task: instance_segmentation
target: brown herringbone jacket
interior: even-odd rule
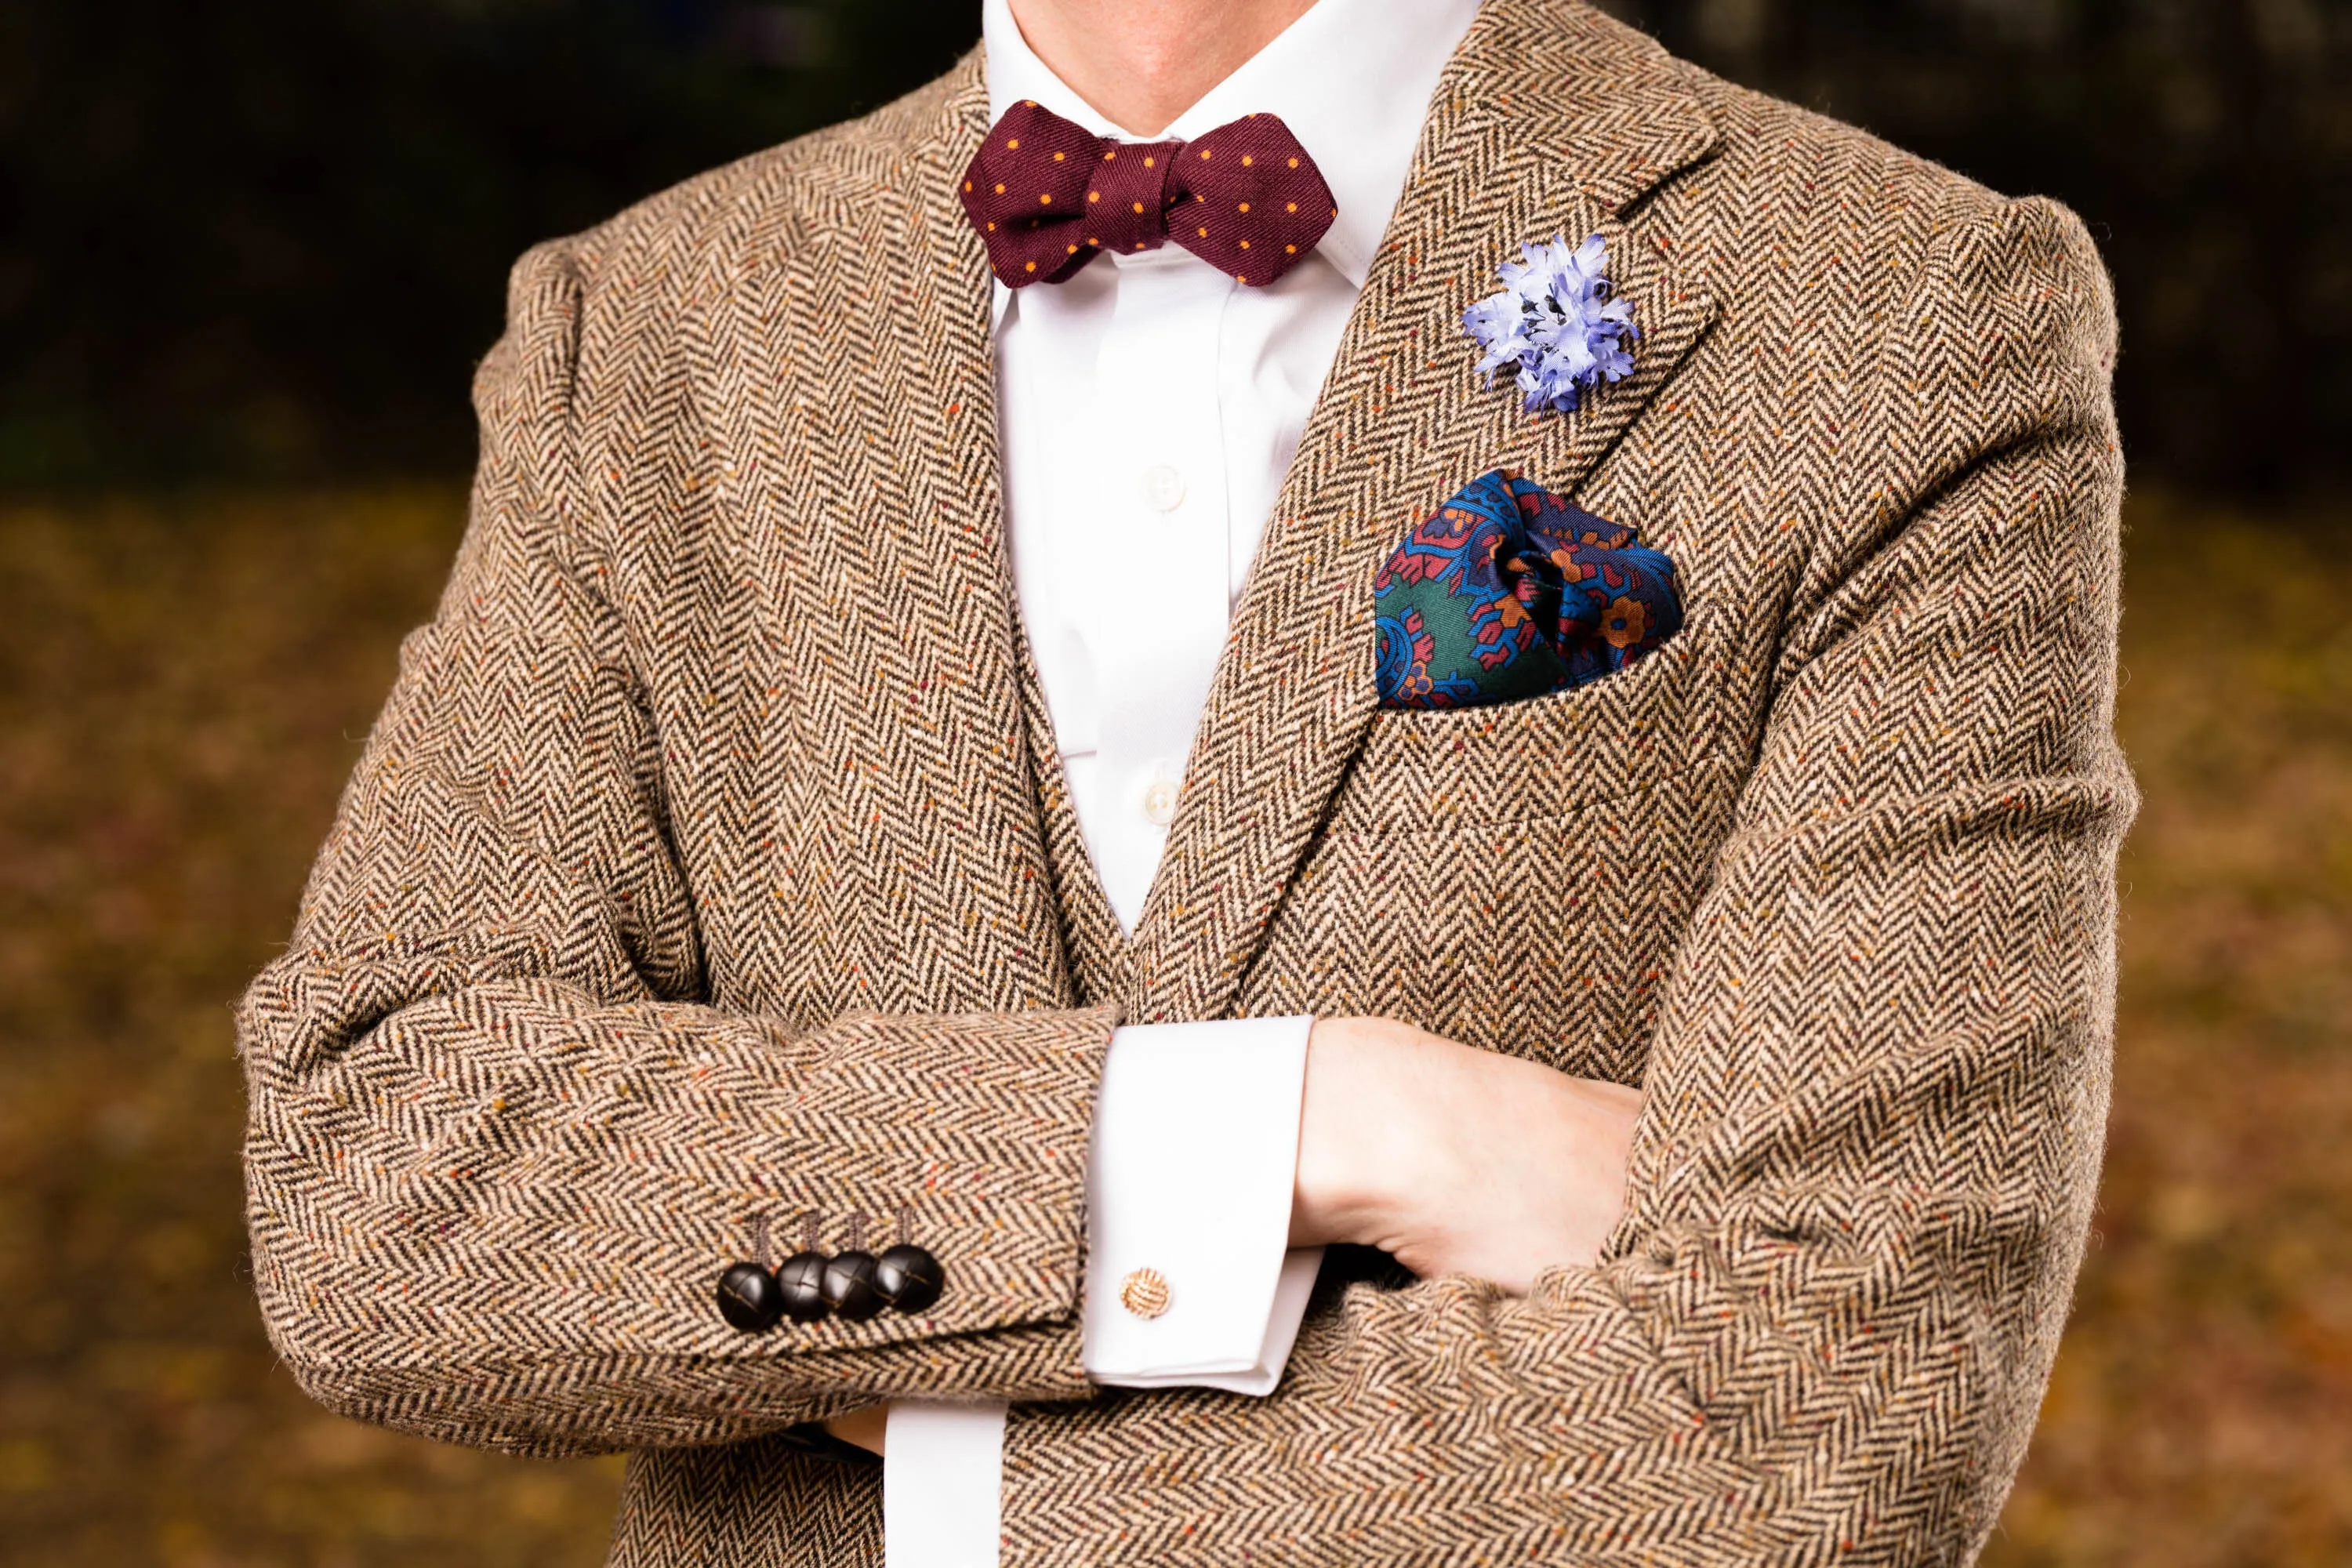
[[[2032,1428],[2085,1236],[2109,1087],[2115,849],[2135,796],[2111,736],[2120,468],[2109,405],[2110,293],[2080,224],[2046,201],[2008,202],[1860,134],[1704,76],[1574,0],[1491,0],[1443,78],[1408,184],[1268,530],[1200,729],[1163,868],[1134,940],[1122,939],[1087,868],[1007,594],[984,262],[951,189],[986,126],[979,58],[895,106],[698,180],[518,266],[509,330],[478,376],[482,457],[469,533],[437,619],[416,634],[305,896],[296,941],[246,1001],[251,1222],[261,1303],[294,1373],[333,1408],[416,1432],[530,1453],[633,1448],[618,1564],[860,1564],[879,1559],[877,1480],[761,1440],[782,1426],[890,1395],[1009,1398],[1005,1565],[1964,1563],[1990,1531]],[[1277,1395],[1092,1393],[1078,1368],[1083,1160],[1098,1060],[1115,1020],[1380,1012],[1569,1071],[1646,1085],[1627,1213],[1599,1267],[1554,1268],[1524,1300],[1472,1279],[1328,1276]],[[1688,626],[1653,659],[1594,686],[1495,710],[1377,710],[1369,584],[1392,541],[1465,479],[1509,463],[1671,552],[1688,591]],[[1476,381],[1458,317],[1519,240],[1599,231],[1644,331],[1636,374],[1572,416],[1533,417]],[[736,1334],[713,1311],[713,1282],[761,1216],[891,1215],[903,1205],[950,1275],[931,1313]]]

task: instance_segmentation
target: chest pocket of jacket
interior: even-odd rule
[[[1474,1045],[1532,1058],[1579,1075],[1638,1082],[1666,969],[1728,823],[1739,770],[1724,743],[1725,654],[1703,612],[1655,654],[1628,669],[1576,689],[1486,709],[1380,711],[1325,826],[1276,915],[1244,991],[1247,1012],[1387,1015]]]
[[[1351,772],[1334,803],[1331,831],[1468,829],[1570,815],[1642,790],[1701,762],[1717,744],[1722,668],[1712,617],[1699,611],[1681,633],[1638,664],[1584,686],[1515,702],[1457,710],[1383,710],[1375,714]]]

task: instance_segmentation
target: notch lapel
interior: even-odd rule
[[[849,193],[783,255],[764,245],[715,290],[697,380],[725,479],[761,573],[795,693],[797,738],[838,802],[819,828],[839,839],[833,859],[855,886],[835,890],[840,918],[864,933],[845,954],[896,954],[891,972],[855,977],[858,1001],[882,1010],[982,1011],[1070,1005],[1072,985],[1054,902],[1024,721],[1002,498],[988,269],[956,198],[956,182],[986,130],[986,95],[978,50],[925,99],[912,101],[897,139],[876,128],[865,190]]]
[[[1165,856],[1136,933],[1130,1013],[1139,1020],[1211,1019],[1225,1013],[1375,710],[1370,582],[1402,531],[1469,479],[1496,465],[1519,467],[1548,488],[1572,492],[1714,321],[1713,300],[1672,268],[1660,237],[1636,234],[1626,212],[1660,181],[1706,154],[1716,133],[1677,64],[1651,40],[1571,0],[1490,0],[1443,74],[1405,188],[1286,478],[1211,688]],[[1508,384],[1482,387],[1460,317],[1523,241],[1599,232],[1608,239],[1612,275],[1643,331],[1632,376],[1596,394],[1573,416],[1527,416]]]

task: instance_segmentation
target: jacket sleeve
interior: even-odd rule
[[[1116,1019],[1102,1010],[951,1017],[857,1016],[814,1030],[702,1005],[702,963],[688,886],[670,847],[655,729],[600,574],[573,534],[580,494],[571,468],[580,287],[561,246],[536,251],[516,268],[508,331],[477,377],[483,447],[466,539],[436,618],[404,643],[400,670],[308,885],[290,948],[252,984],[238,1015],[249,1108],[245,1163],[255,1279],[272,1341],[301,1385],[340,1413],[462,1442],[548,1453],[746,1437],[885,1396],[1071,1398],[1085,1394],[1077,1320],[1087,1138],[1102,1057]],[[928,1312],[737,1333],[716,1312],[719,1271],[753,1252],[752,1215],[777,1218],[776,1253],[795,1250],[794,1194],[825,1194],[826,1250],[844,1247],[843,1218],[863,1210],[878,1249],[899,1214],[947,1270],[946,1293]]]
[[[1277,1396],[1255,1405],[1202,1395],[1110,1396],[1087,1408],[1016,1407],[1008,1428],[1004,1565],[1240,1561],[1251,1550],[1288,1563],[1967,1562],[1992,1527],[2032,1429],[2081,1258],[2102,1150],[2111,1062],[2115,854],[2137,798],[2112,735],[2121,474],[2108,391],[2114,326],[2105,274],[2078,221],[2039,201],[1979,205],[1948,227],[1890,344],[1881,442],[1871,445],[1885,514],[1818,549],[1782,629],[1771,706],[1729,837],[1678,950],[1653,1047],[1624,1219],[1597,1267],[1550,1269],[1523,1300],[1461,1278],[1386,1290],[1358,1284],[1312,1316]]]

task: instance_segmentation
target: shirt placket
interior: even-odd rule
[[[1219,346],[1223,316],[1234,287],[1223,275],[1186,257],[1157,256],[1121,266],[1118,300],[1097,359],[1094,477],[1100,524],[1093,552],[1101,575],[1078,609],[1097,675],[1099,819],[1097,868],[1114,909],[1131,932],[1160,858],[1180,795],[1184,763],[1226,634],[1231,572],[1228,486],[1219,406]]]

